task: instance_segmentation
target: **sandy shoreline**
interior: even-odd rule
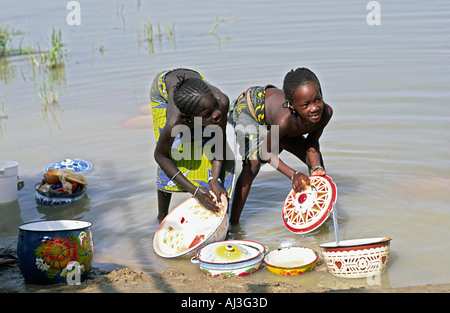
[[[88,279],[77,286],[73,286],[63,283],[51,285],[37,285],[25,283],[17,264],[0,265],[0,293],[7,293],[209,293],[232,293],[236,294],[251,293],[330,293],[335,292],[352,293],[450,293],[450,284],[442,284],[392,288],[379,287],[342,289],[333,289],[322,287],[308,287],[282,282],[260,282],[250,281],[243,277],[207,277],[200,273],[196,275],[186,275],[180,272],[173,270],[149,274],[135,271],[129,268],[108,271],[93,268]]]

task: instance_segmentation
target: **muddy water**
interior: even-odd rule
[[[19,161],[19,176],[26,182],[17,201],[0,207],[0,246],[14,245],[19,224],[33,220],[68,218],[87,220],[93,223],[96,265],[121,264],[149,272],[173,268],[197,275],[199,269],[187,259],[168,260],[160,258],[153,253],[152,238],[158,225],[155,187],[154,136],[145,106],[149,101],[149,86],[155,74],[163,68],[185,66],[196,68],[232,98],[251,85],[272,83],[280,87],[286,71],[301,66],[311,67],[321,81],[325,99],[334,109],[334,117],[322,136],[321,145],[329,176],[335,181],[339,192],[337,204],[340,240],[385,236],[393,237],[388,271],[379,278],[371,280],[337,280],[325,271],[317,271],[296,279],[276,276],[264,269],[247,278],[257,281],[283,279],[309,285],[358,287],[370,284],[402,286],[449,282],[450,245],[448,241],[450,188],[450,132],[449,85],[450,23],[448,19],[450,4],[442,0],[429,5],[422,1],[405,1],[401,3],[380,3],[380,25],[367,25],[367,15],[371,12],[364,1],[351,1],[340,7],[332,1],[307,1],[301,4],[297,1],[195,1],[195,8],[186,1],[159,2],[153,1],[80,1],[81,25],[67,25],[66,1],[8,1],[1,2],[0,22],[24,33],[13,38],[12,46],[40,45],[42,50],[49,46],[52,26],[61,28],[64,45],[69,51],[65,66],[59,74],[58,106],[45,112],[38,94],[44,79],[43,70],[33,69],[28,56],[14,56],[0,61],[0,112],[8,116],[0,119],[0,158]],[[315,232],[303,236],[290,233],[281,220],[282,204],[290,189],[289,181],[273,170],[263,167],[253,186],[239,225],[230,230],[229,238],[255,240],[272,248],[295,244],[317,247],[320,243],[334,241],[333,220],[329,219]],[[33,187],[41,178],[45,165],[66,158],[83,158],[93,163],[93,170],[87,174],[89,184],[86,198],[65,208],[39,206],[35,203]],[[153,47],[143,40],[142,23],[152,22],[154,32]],[[282,158],[301,172],[307,168],[283,152]],[[132,123],[136,128],[123,127],[122,121],[138,117]],[[173,198],[172,207],[183,200],[185,195]],[[217,17],[222,23],[210,34]],[[165,34],[166,27],[174,29],[174,34]],[[159,24],[161,36],[156,36]]]

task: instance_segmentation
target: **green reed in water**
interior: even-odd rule
[[[23,37],[21,39],[19,44],[19,48],[13,49],[15,48],[10,47],[12,42],[15,35],[22,35],[24,34],[20,31],[16,31],[12,29],[8,28],[10,27],[6,25],[0,25],[0,57],[6,57],[10,56],[26,54],[31,49],[22,49]]]
[[[140,32],[137,33],[139,42],[146,41],[147,41],[149,46],[149,51],[150,49],[151,53],[154,53],[153,36],[153,23],[149,20],[146,21],[148,22],[142,22],[142,38]]]
[[[36,65],[39,69],[42,65],[48,68],[53,69],[64,66],[64,62],[67,58],[67,49],[63,47],[62,41],[62,37],[61,30],[56,31],[55,27],[52,28],[51,43],[51,47],[46,51],[39,51],[38,55],[40,56],[40,61],[33,55],[37,53],[35,53],[29,52],[30,57],[32,64]]]
[[[5,113],[4,106],[4,102],[2,102],[2,105],[0,107],[0,120],[3,119],[7,119],[8,117],[9,116]]]
[[[4,103],[2,100],[2,105],[0,107],[0,137],[3,138],[4,138],[5,128],[3,122],[3,120],[8,118],[8,115],[5,113],[4,108]]]
[[[220,25],[224,25],[229,24],[234,22],[234,20],[225,20],[224,18],[220,18],[217,16],[214,24],[210,30],[209,29],[209,33],[212,34],[216,28],[217,29]]]
[[[54,68],[60,66],[64,64],[64,60],[66,56],[65,49],[63,48],[62,41],[61,28],[59,31],[57,35],[56,30],[53,26],[51,40],[51,48],[49,52],[49,60],[48,65],[50,68]]]
[[[165,29],[165,33],[163,35],[160,24],[158,24],[156,32],[154,32],[154,27],[153,23],[149,20],[145,21],[147,22],[142,22],[142,27],[141,31],[137,31],[138,42],[140,43],[145,41],[148,42],[149,50],[154,54],[154,39],[157,38],[160,44],[164,35],[168,42],[174,41],[175,37],[175,26],[173,25],[171,26],[167,24]]]
[[[7,48],[12,39],[12,34],[9,30],[9,27],[7,26],[2,25],[1,27],[0,25],[0,55],[3,56],[5,55]]]
[[[40,87],[39,94],[41,101],[43,105],[43,111],[47,112],[50,107],[53,107],[58,104],[58,101],[59,95],[57,91],[55,91],[54,85],[54,81],[50,79],[47,83],[44,79]]]
[[[15,35],[23,35],[21,31],[15,31],[8,26],[0,25],[0,55],[2,70],[0,79],[7,81],[3,76],[7,71],[3,68],[9,64],[7,58],[19,55],[29,55],[33,74],[33,80],[38,86],[40,100],[45,120],[48,120],[49,113],[60,127],[56,118],[56,113],[61,111],[58,104],[59,98],[59,93],[58,89],[61,84],[65,83],[65,61],[67,60],[68,50],[64,46],[62,42],[62,31],[53,27],[50,40],[50,45],[47,50],[42,51],[38,44],[38,49],[34,48],[35,44],[33,43],[26,48],[22,48],[23,36],[20,41],[18,48],[12,47]],[[7,115],[4,112],[3,104],[0,110],[0,119],[6,119]]]
[[[57,117],[57,113],[62,111],[61,110],[58,103],[59,99],[59,93],[57,89],[58,83],[52,76],[50,72],[43,72],[43,79],[40,85],[39,90],[39,97],[41,98],[42,110],[44,116],[44,120],[48,120],[49,114],[56,123],[59,129],[60,127]]]
[[[36,54],[29,53],[33,69],[33,73],[36,66],[38,70],[38,74],[42,74],[39,84],[39,95],[42,106],[42,112],[44,113],[44,117],[50,114],[57,123],[56,115],[57,111],[60,111],[59,104],[59,94],[58,87],[65,82],[65,61],[67,58],[67,50],[62,43],[62,35],[61,30],[57,30],[54,26],[52,29],[51,44],[47,51],[41,51]],[[39,55],[39,61],[36,56]]]

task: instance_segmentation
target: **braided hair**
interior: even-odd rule
[[[212,91],[206,82],[199,78],[186,78],[183,76],[178,76],[179,82],[174,86],[173,95],[174,103],[180,111],[183,114],[187,116],[193,116],[198,106],[203,98],[204,94],[212,93]]]
[[[320,83],[316,75],[310,70],[306,68],[302,67],[303,68],[298,68],[287,73],[284,79],[283,86],[283,90],[287,101],[293,102],[293,96],[295,89],[301,86],[305,85],[309,83],[315,83],[319,90],[321,96],[322,94]]]

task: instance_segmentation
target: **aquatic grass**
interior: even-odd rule
[[[99,51],[100,54],[103,55],[106,49],[104,44],[103,41],[100,44],[95,42],[94,41],[91,37],[88,41],[91,45],[91,49],[94,54],[95,51]]]
[[[126,22],[124,14],[124,5],[122,4],[120,8],[116,7],[116,14],[117,16],[120,20],[124,28],[126,24]]]
[[[33,53],[29,52],[28,52],[33,71],[34,73],[34,66],[36,66],[39,70],[40,68],[40,63],[37,59]]]
[[[153,54],[154,52],[154,42],[156,38],[160,44],[162,41],[162,37],[164,36],[168,42],[175,41],[175,26],[173,25],[166,24],[165,32],[163,34],[160,24],[157,25],[157,29],[155,26],[148,18],[147,21],[142,22],[141,25],[142,26],[141,31],[137,30],[138,43],[144,42],[148,42],[150,52]]]
[[[64,67],[67,56],[67,50],[62,43],[62,35],[61,30],[57,31],[55,27],[53,27],[51,37],[51,45],[47,51],[41,51],[40,46],[37,51],[33,53],[29,50],[29,55],[33,70],[33,74],[36,75],[34,68],[38,68],[38,74],[42,73],[42,78],[39,84],[39,95],[44,113],[54,110],[58,104],[59,94],[56,87],[61,85],[65,80],[65,71]]]
[[[222,25],[226,25],[234,22],[234,20],[225,20],[224,18],[220,18],[217,16],[215,21],[211,29],[210,29],[208,33],[214,37],[214,38],[217,42],[220,51],[220,49],[222,40],[221,37],[214,32],[218,27]],[[232,38],[230,37],[226,37],[225,40],[229,40]]]
[[[145,40],[149,42],[152,42],[153,40],[153,25],[151,21],[149,20],[146,22],[142,22],[144,37]]]
[[[0,107],[0,134],[3,140],[4,138],[4,136],[6,127],[3,121],[7,119],[8,117],[9,116],[5,113],[4,106],[4,102],[2,99],[2,105]]]
[[[41,99],[43,117],[46,122],[49,123],[49,116],[54,121],[59,129],[61,128],[56,114],[61,112],[59,104],[59,93],[56,88],[58,84],[51,76],[49,72],[45,71],[44,76],[39,88],[39,96]]]
[[[52,79],[48,80],[48,86],[46,81],[45,80],[41,83],[39,91],[39,95],[41,99],[41,103],[43,104],[43,112],[47,112],[50,107],[53,107],[58,104],[58,100],[59,96],[58,91],[55,91],[54,87],[54,83]]]
[[[44,114],[44,120],[49,121],[50,115],[60,129],[56,114],[61,111],[59,105],[59,87],[65,83],[65,61],[67,58],[68,49],[65,48],[62,42],[62,32],[54,27],[53,26],[50,41],[50,46],[47,51],[42,51],[39,46],[35,53],[30,52],[29,55],[33,71],[33,76],[36,77],[39,91],[38,93],[42,109],[42,113]]]
[[[30,48],[22,48],[23,40],[24,40],[23,36],[22,37],[17,48],[12,47],[12,43],[15,36],[19,35],[23,35],[23,33],[23,32],[8,28],[10,27],[6,25],[0,25],[0,57],[3,58],[12,56],[23,55],[27,54],[30,52],[35,52]]]
[[[45,67],[51,69],[55,69],[63,67],[67,58],[68,54],[68,49],[66,49],[62,43],[62,35],[61,30],[57,31],[53,26],[51,37],[51,46],[46,51],[42,51],[39,46],[38,51],[31,48],[22,50],[29,55],[31,64],[38,68]],[[36,55],[40,56],[38,61]]]
[[[143,41],[147,41],[149,46],[149,49],[153,55],[154,51],[153,36],[153,23],[149,20],[146,21],[148,22],[142,22],[142,29],[143,39],[142,41],[139,32],[138,33],[138,40],[139,42]]]
[[[51,69],[44,69],[42,72],[42,76],[39,83],[39,96],[42,107],[42,110],[44,114],[51,113],[53,116],[58,109],[59,111],[59,89],[62,84],[65,84],[65,70],[63,66],[58,68]]]
[[[9,26],[1,25],[0,28],[0,56],[4,56],[7,50],[8,45],[11,43],[12,39],[12,34],[9,30]]]
[[[229,24],[234,22],[234,20],[225,20],[224,18],[220,18],[217,16],[215,21],[212,27],[209,31],[210,34],[212,34],[219,26]]]
[[[166,37],[168,41],[175,40],[175,25],[173,24],[171,28],[167,23],[166,28],[165,32],[166,36]]]
[[[0,60],[0,81],[7,83],[11,82],[15,76],[15,67],[11,65],[11,62],[6,58],[1,57]]]
[[[0,120],[3,119],[7,119],[8,117],[9,116],[5,113],[4,106],[4,101],[2,101],[2,105],[0,107]]]
[[[67,49],[64,48],[62,41],[62,35],[61,28],[58,32],[55,27],[52,28],[51,41],[51,47],[46,51],[36,50],[33,48],[34,44],[25,48],[22,47],[24,38],[22,37],[17,48],[11,47],[11,45],[14,35],[23,35],[23,33],[19,31],[15,31],[8,26],[4,25],[0,25],[0,57],[6,57],[20,55],[30,55],[39,54],[41,58],[41,62],[37,62],[36,58],[32,59],[32,63],[39,67],[43,64],[50,68],[54,68],[60,66],[62,66],[67,58]]]
[[[60,28],[58,33],[56,33],[55,27],[52,28],[51,43],[51,47],[48,54],[49,55],[49,59],[47,65],[50,68],[55,68],[64,65],[64,61],[67,56],[67,54],[66,49],[63,48],[62,41],[62,33]]]
[[[34,43],[25,48],[22,47],[24,38],[21,38],[17,48],[12,46],[14,39],[14,35],[21,35],[24,33],[15,31],[8,26],[0,25],[0,79],[6,82],[10,80],[9,76],[13,75],[13,72],[8,71],[9,57],[20,55],[28,55],[29,57],[33,76],[32,80],[37,88],[44,120],[48,121],[52,118],[60,128],[57,118],[57,113],[61,111],[59,104],[59,87],[65,83],[65,63],[68,57],[68,50],[64,45],[62,41],[62,30],[53,27],[50,39],[50,45],[47,50],[42,51],[39,45],[36,50]],[[8,118],[4,111],[4,104],[0,108],[0,120]]]

